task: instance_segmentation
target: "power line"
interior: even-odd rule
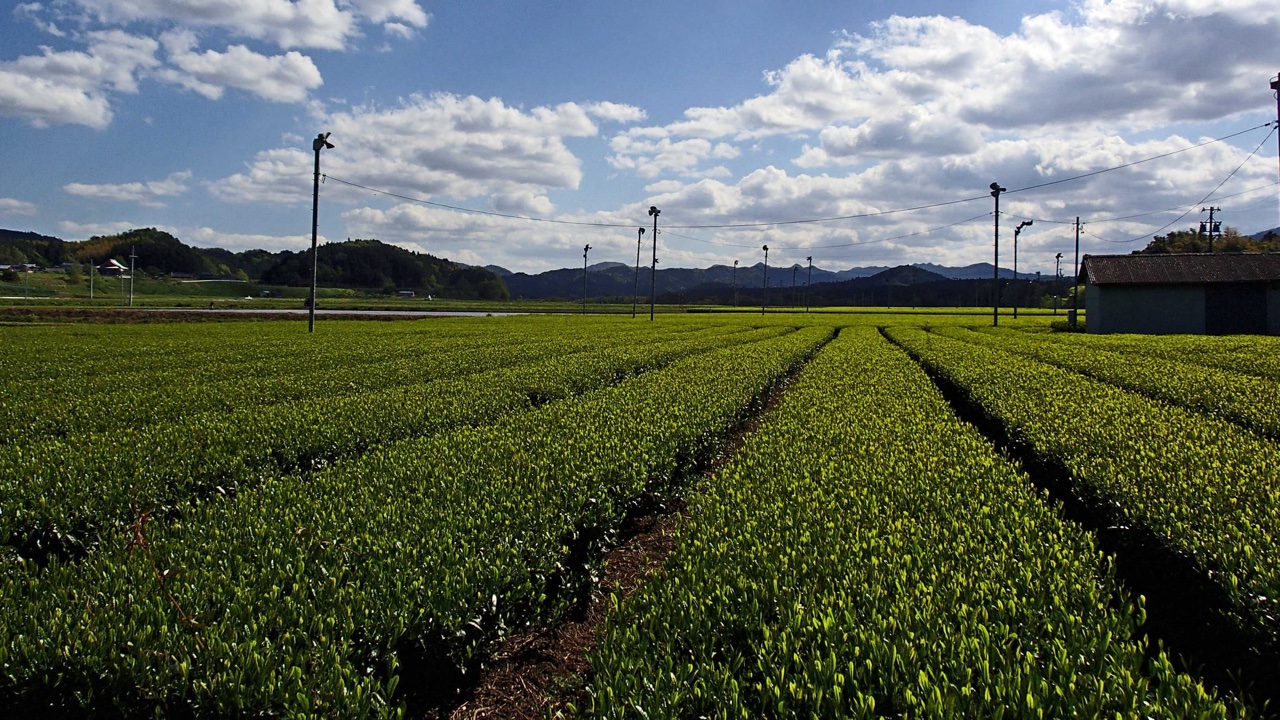
[[[1081,179],[1153,161],[1223,141],[1266,127],[1274,126],[1274,121],[1266,123],[1222,137],[1206,141],[1180,149],[1104,169],[1007,191],[1010,194],[1028,191]]]
[[[724,229],[770,227],[786,225],[812,224],[877,217],[933,209],[986,199],[986,194],[921,205],[845,215],[743,223],[667,225],[673,229]],[[505,213],[470,208],[431,201],[365,185],[325,174],[323,178],[373,193],[406,201],[459,212],[516,220],[574,226],[609,228],[630,228],[633,224],[566,220]],[[1164,158],[1223,141],[1266,127],[1271,127],[1272,131],[1263,142],[1275,132],[1276,120],[1183,148],[1115,166],[1007,191],[1010,195],[1091,177]],[[1048,220],[1044,222],[1062,222]]]
[[[1275,132],[1276,128],[1272,126],[1272,129],[1245,159],[1234,169],[1212,190],[1201,199],[1192,205],[1173,220],[1156,230],[1127,240],[1119,241],[1106,240],[1104,241],[1120,244],[1125,244],[1143,240],[1149,235],[1155,236],[1180,221],[1193,211],[1195,207],[1201,205],[1207,201],[1241,169],[1256,154]]]
[[[806,251],[843,248],[867,245],[925,235],[991,216],[991,212],[986,212],[972,217],[919,231],[892,236],[852,242],[824,245],[783,245],[773,246],[777,250],[802,250]],[[668,235],[702,243],[719,246],[746,248],[756,248],[754,244],[742,244],[712,241],[679,234],[667,231]]]
[[[1116,216],[1090,220],[1091,224],[1106,223],[1133,219],[1172,212],[1182,212],[1184,205],[1171,208],[1144,212],[1121,216]],[[1264,190],[1269,190],[1280,184],[1280,180],[1234,193],[1216,196],[1214,200],[1223,200],[1241,196]],[[1026,220],[1033,220],[1038,223],[1053,224],[1068,226],[1074,225],[1075,220],[1057,220],[1045,218],[1024,216],[1014,213],[1001,213],[1010,217]],[[1246,207],[1252,207],[1265,202],[1269,202],[1271,198],[1265,198],[1264,200]]]

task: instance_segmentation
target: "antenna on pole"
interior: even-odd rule
[[[766,313],[768,295],[767,293],[768,287],[768,279],[767,275],[768,269],[768,255],[769,249],[767,245],[763,245],[762,249],[764,253],[764,266],[763,289],[762,311],[762,315]]]
[[[998,326],[999,317],[1000,295],[999,270],[999,202],[1000,194],[1008,190],[995,182],[991,182],[990,187],[990,194],[994,199],[994,246],[993,291],[993,326]]]
[[[658,218],[660,214],[660,210],[654,206],[650,206],[648,213],[653,219],[652,248],[651,285],[650,320],[654,321],[654,308],[656,296],[656,241],[658,234]]]
[[[641,247],[641,242],[645,231],[645,227],[639,227],[637,241],[637,253],[635,269],[635,280],[633,292],[633,304],[632,319],[636,317],[638,301],[639,273],[639,267]]]
[[[317,285],[318,263],[317,234],[318,218],[318,195],[320,180],[320,153],[323,148],[331,149],[335,147],[328,139],[332,133],[326,132],[317,135],[313,142],[314,160],[313,201],[311,245],[313,268],[310,291],[308,300],[309,316],[308,333],[314,332]]]
[[[812,271],[813,267],[812,262],[812,256],[807,256],[808,270],[808,274],[804,292],[804,296],[806,312],[810,311],[809,293],[812,277]]]
[[[1280,163],[1280,73],[1277,77],[1272,79],[1270,83],[1270,88],[1274,91],[1273,94],[1277,101],[1277,108],[1276,125],[1278,141],[1277,142],[1277,155],[1278,163]]]
[[[588,253],[591,248],[592,247],[588,244],[584,246],[583,254],[584,260],[584,271],[583,278],[584,290],[582,306],[582,314],[586,315],[587,291],[587,261]]]

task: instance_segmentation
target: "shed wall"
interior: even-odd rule
[[[1267,315],[1267,335],[1280,335],[1280,284],[1273,283],[1269,285],[1266,295]]]
[[[1203,285],[1089,285],[1087,297],[1088,317],[1086,324],[1087,332],[1094,333],[1193,334],[1204,334],[1206,329],[1206,297]]]

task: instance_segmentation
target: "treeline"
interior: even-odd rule
[[[85,241],[67,241],[34,233],[0,230],[0,266],[29,263],[51,268],[67,263],[100,265],[113,258],[127,267],[133,254],[136,270],[156,277],[175,275],[206,279],[233,278],[270,285],[304,287],[311,283],[311,253],[285,251],[274,253],[259,249],[236,252],[220,248],[197,248],[187,245],[169,233],[153,228],[143,228],[107,236],[95,236]],[[460,299],[509,299],[504,280],[488,269],[464,266],[428,254],[418,253],[370,239],[325,244],[319,247],[317,273],[319,285],[392,293],[402,289]]]
[[[431,255],[416,253],[375,240],[352,240],[320,246],[316,271],[318,284],[390,292],[409,290],[443,294],[462,299],[508,299],[508,292],[503,280],[490,270],[477,267],[465,267]],[[292,253],[285,251],[277,262],[262,272],[261,281],[266,284],[292,286],[309,286],[311,274],[311,257],[309,253]]]
[[[1182,231],[1173,231],[1164,236],[1156,235],[1138,254],[1206,253],[1210,251],[1209,238],[1193,229]],[[1220,236],[1213,239],[1212,252],[1280,252],[1280,234],[1270,231],[1259,238],[1243,235],[1235,228],[1228,227]]]

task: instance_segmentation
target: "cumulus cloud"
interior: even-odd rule
[[[399,204],[387,209],[361,207],[345,211],[342,216],[350,236],[375,238],[413,250],[472,264],[497,264],[512,270],[537,272],[562,258],[580,256],[583,242],[593,244],[593,257],[622,256],[625,249],[634,257],[635,244],[633,231],[613,237],[594,228],[536,223],[491,216],[461,213],[415,204]]]
[[[1172,123],[1218,119],[1261,108],[1268,99],[1258,88],[1260,79],[1275,73],[1269,49],[1280,32],[1280,10],[1257,0],[1164,0],[1088,0],[1069,13],[1055,12],[1025,16],[1015,31],[1005,35],[956,17],[892,17],[871,25],[867,32],[847,34],[825,55],[805,54],[763,77],[770,91],[730,106],[688,108],[680,119],[662,126],[631,128],[618,136],[637,150],[615,165],[643,176],[695,173],[691,157],[673,158],[670,149],[689,139],[737,141],[782,136],[811,139],[795,162],[798,167],[817,168],[913,154],[967,154],[986,142],[1009,134],[1053,135],[1086,130],[1105,133],[1149,130]],[[646,152],[635,143],[640,137],[652,141]]]
[[[162,198],[179,196],[187,191],[186,181],[192,176],[190,171],[174,172],[162,181],[136,182],[117,184],[100,184],[70,183],[63,186],[64,193],[94,199],[127,202],[134,202],[147,207],[163,207]]]
[[[584,108],[589,114],[603,121],[621,123],[632,123],[646,119],[647,115],[643,109],[634,106],[606,101],[586,104]]]
[[[65,37],[66,33],[59,28],[54,22],[45,18],[47,11],[45,7],[39,3],[32,2],[28,3],[20,3],[15,6],[13,12],[15,19],[30,22],[39,30],[55,37]]]
[[[193,228],[161,228],[182,239],[185,243],[197,247],[219,247],[237,252],[254,249],[259,249],[275,252],[290,250],[297,252],[310,248],[310,234],[280,236],[260,234],[229,233],[202,226]],[[321,235],[318,239],[318,243],[326,243],[330,241]]]
[[[350,39],[358,33],[361,19],[377,23],[397,22],[409,27],[421,28],[427,26],[428,16],[414,0],[354,0],[347,2],[332,0],[75,0],[78,4],[100,21],[114,23],[138,21],[171,22],[187,27],[219,27],[239,36],[270,42],[286,49],[295,48],[344,49]]]
[[[668,138],[648,139],[643,132],[616,135],[609,144],[614,153],[607,160],[615,168],[634,170],[641,178],[652,178],[664,173],[671,172],[683,175],[704,175],[696,169],[702,161],[709,158],[732,159],[741,154],[737,148],[727,143],[715,143],[699,138],[674,141]]]
[[[429,96],[416,96],[393,108],[359,107],[344,112],[322,113],[315,122],[332,131],[333,150],[326,150],[323,164],[326,174],[362,185],[421,197],[490,198],[492,206],[540,212],[551,208],[545,194],[552,189],[576,188],[581,180],[580,160],[567,149],[563,138],[593,136],[598,130],[583,107],[573,103],[522,110],[496,99],[438,94]],[[279,148],[258,153],[246,171],[234,175],[213,186],[213,192],[224,199],[239,201],[309,202],[313,156],[308,141],[295,148]],[[370,197],[367,193],[338,184],[328,184],[323,192],[350,199]]]
[[[173,68],[167,68],[157,73],[160,77],[179,84],[211,99],[220,99],[225,87],[234,87],[275,102],[299,102],[306,99],[308,92],[320,86],[323,82],[319,71],[310,58],[293,51],[278,56],[267,56],[252,51],[242,45],[230,45],[224,53],[212,50],[196,51],[197,39],[190,31],[171,31],[161,38]]]
[[[134,36],[118,30],[89,32],[87,51],[57,51],[45,46],[40,55],[23,56],[13,61],[0,63],[0,114],[20,118],[37,127],[59,124],[78,124],[100,129],[109,125],[113,115],[107,95],[108,91],[134,93],[138,92],[137,75],[160,65],[155,55],[159,43],[149,38]]]
[[[0,198],[0,215],[7,216],[28,216],[35,215],[37,211],[37,206],[33,203],[13,198]]]
[[[96,236],[105,236],[121,233],[144,226],[128,220],[118,221],[83,223],[67,220],[58,222],[59,233],[64,239],[73,240],[83,240]]]

